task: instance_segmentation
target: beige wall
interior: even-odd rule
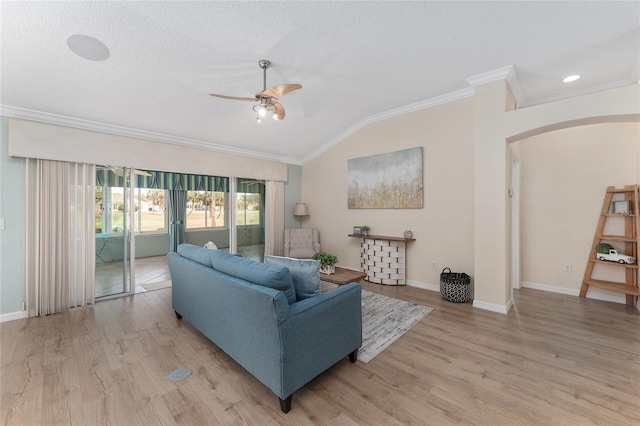
[[[435,289],[439,281],[439,273],[444,266],[469,273],[474,281],[475,295],[474,306],[505,313],[511,305],[510,199],[507,194],[510,183],[510,147],[517,152],[524,170],[531,140],[551,141],[546,153],[541,151],[536,165],[528,169],[545,176],[552,172],[584,173],[586,164],[625,164],[615,172],[623,173],[619,186],[630,183],[639,176],[638,130],[639,104],[633,102],[640,92],[636,85],[559,101],[520,110],[510,110],[511,93],[504,80],[477,85],[474,97],[374,123],[359,130],[302,167],[302,199],[311,207],[311,217],[305,226],[319,228],[323,248],[339,255],[341,266],[355,268],[359,266],[359,241],[346,237],[354,225],[370,224],[373,233],[399,236],[404,229],[412,229],[417,239],[408,249],[407,278],[409,284]],[[346,208],[347,159],[416,147],[424,147],[425,177],[425,208],[418,210],[350,210]],[[596,209],[583,209],[596,217],[578,234],[588,242],[577,242],[578,236],[570,235],[571,245],[552,269],[544,259],[536,264],[538,251],[523,251],[523,281],[538,279],[530,275],[532,268],[551,270],[551,277],[541,277],[548,289],[556,291],[566,284],[570,294],[575,294],[576,283],[580,280],[591,242],[604,189],[594,189]],[[559,236],[568,233],[566,223],[578,223],[584,219],[573,203],[563,209],[569,212],[569,218],[558,216],[554,201],[545,201],[556,214],[544,215],[540,226],[553,228]],[[556,198],[581,201],[594,185],[575,174],[573,179],[563,175],[555,178],[566,187]],[[561,139],[591,141],[571,148],[562,147],[563,142],[553,139],[566,134]],[[529,183],[536,178],[523,173],[523,196]],[[538,207],[526,205],[524,201],[522,209],[533,215]],[[561,266],[572,263],[573,272],[565,276]],[[621,152],[608,149],[609,144],[623,144]],[[525,142],[508,145],[507,141],[516,141],[528,137]],[[437,270],[430,269],[433,261],[438,262]],[[530,226],[523,218],[522,227]],[[557,154],[564,159],[559,165]],[[607,181],[604,186],[618,184]],[[558,154],[552,145],[558,145]]]
[[[476,280],[474,306],[505,313],[509,310],[511,303],[510,273],[511,253],[509,246],[508,215],[507,195],[508,183],[506,179],[508,172],[505,141],[513,142],[547,132],[589,124],[604,123],[623,123],[640,122],[640,86],[634,85],[561,100],[527,108],[510,111],[500,111],[498,100],[509,98],[504,86],[497,81],[476,86],[474,99],[475,107],[474,134],[475,164],[475,247],[475,268]],[[505,195],[502,200],[498,195],[499,191]]]
[[[506,313],[511,302],[510,273],[510,255],[509,202],[507,191],[509,186],[510,160],[507,143],[504,136],[506,103],[510,92],[504,79],[475,87],[474,106],[474,196],[475,200],[474,235],[475,248],[474,255],[474,268],[476,276],[476,283],[474,305]]]
[[[439,274],[444,266],[473,276],[473,209],[474,189],[473,124],[474,104],[472,98],[430,108],[368,125],[302,167],[302,200],[310,206],[310,216],[304,226],[319,229],[323,249],[337,254],[340,266],[359,269],[359,240],[347,237],[354,225],[369,225],[373,234],[401,237],[404,230],[411,229],[417,241],[409,243],[407,254],[407,280],[413,285],[430,287],[439,285]],[[424,208],[391,210],[379,209],[347,209],[347,159],[384,153],[414,147],[423,147],[424,175]],[[433,261],[439,263],[435,271],[431,266]]]
[[[525,285],[573,294],[577,294],[580,288],[600,211],[607,186],[621,186],[639,183],[640,123],[612,123],[581,126],[555,131],[524,139],[514,144],[521,158],[522,182],[521,192],[522,198],[521,279]],[[602,268],[596,271],[601,279],[624,280],[621,268]],[[624,301],[624,297],[620,294],[594,289],[595,293],[607,293],[610,298]],[[572,273],[563,272],[564,264],[572,264]]]

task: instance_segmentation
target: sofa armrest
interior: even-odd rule
[[[283,255],[285,257],[289,257],[290,246],[289,242],[285,242],[284,244]]]
[[[340,286],[333,290],[321,293],[317,295],[297,302],[289,307],[289,313],[285,321],[299,321],[298,316],[310,311],[307,315],[317,315],[319,314],[312,311],[319,308],[327,309],[328,306],[340,303],[340,299],[344,298],[346,293],[357,293],[358,302],[361,303],[361,285],[356,283],[349,284]],[[360,309],[360,315],[361,313],[361,306],[359,303]],[[341,303],[349,303],[348,301]]]
[[[316,253],[320,252],[321,251],[320,248],[320,244],[318,242],[314,242],[313,244],[313,248]]]
[[[321,373],[360,347],[362,342],[361,285],[352,283],[296,303],[290,306],[288,317],[280,325],[283,363],[283,381],[281,398],[287,397]]]

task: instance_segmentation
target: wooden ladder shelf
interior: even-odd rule
[[[611,186],[607,188],[601,212],[590,253],[579,297],[585,297],[589,286],[593,286],[612,291],[626,294],[626,305],[636,306],[640,292],[638,277],[638,246],[640,240],[638,231],[640,227],[640,215],[638,191],[638,185],[628,185],[621,189]],[[625,255],[636,257],[634,264],[622,263],[606,260],[599,260],[596,248],[601,242],[613,242],[615,248],[623,248]],[[604,265],[621,267],[625,269],[625,282],[608,281],[593,278],[594,269],[595,265]],[[608,219],[624,221],[624,235],[608,235],[604,234]],[[622,212],[615,210],[612,203],[622,201],[624,206],[628,205],[628,209]]]

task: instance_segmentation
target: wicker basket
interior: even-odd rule
[[[457,273],[451,272],[450,268],[444,268],[440,276],[440,291],[443,299],[457,303],[463,303],[468,301],[470,297],[470,276],[464,273]]]

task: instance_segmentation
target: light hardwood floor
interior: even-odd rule
[[[283,415],[275,396],[187,323],[176,319],[171,308],[171,289],[165,289],[98,303],[93,306],[43,318],[19,320],[0,324],[0,347],[1,423],[10,425],[95,424],[121,425],[156,424],[220,425],[233,424],[279,425],[345,425],[468,424],[493,425],[540,424],[556,425],[615,424],[640,424],[640,313],[629,306],[525,289],[515,292],[515,307],[507,316],[472,308],[471,304],[455,304],[443,301],[438,293],[407,287],[382,287],[365,283],[363,288],[434,307],[434,311],[371,362],[350,364],[346,358],[293,395],[292,411]],[[193,376],[181,382],[169,382],[168,375],[179,366],[193,369]]]
[[[166,255],[156,256],[135,259],[135,293],[139,293],[147,291],[157,288],[163,288],[171,285],[171,278],[166,259]],[[96,263],[96,281],[95,288],[96,298],[124,293],[123,280],[123,262],[122,262]]]

